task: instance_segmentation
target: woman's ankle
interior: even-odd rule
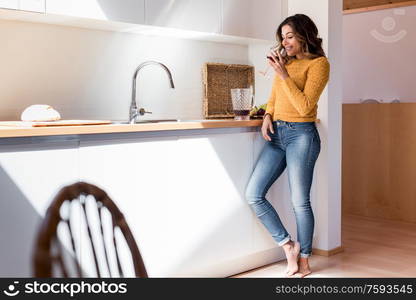
[[[286,249],[290,249],[293,248],[294,244],[295,243],[291,240],[289,240],[289,241],[282,245],[282,246],[286,251]]]
[[[298,264],[306,267],[309,267],[309,262],[308,257],[299,257],[298,262]]]

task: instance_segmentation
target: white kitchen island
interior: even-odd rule
[[[137,242],[150,277],[226,277],[274,262],[284,258],[282,249],[278,247],[257,219],[244,198],[244,190],[258,155],[264,143],[259,133],[260,121],[218,121],[184,122],[180,125],[172,122],[173,129],[168,123],[162,124],[75,126],[71,128],[44,128],[16,129],[0,128],[0,188],[1,192],[0,217],[1,238],[0,277],[31,277],[31,255],[34,237],[39,223],[52,199],[61,187],[80,180],[95,184],[105,190],[124,214]],[[296,237],[296,228],[289,197],[286,171],[269,191],[268,198],[276,208],[291,235]]]

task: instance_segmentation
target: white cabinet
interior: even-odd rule
[[[222,0],[223,9],[223,34],[254,38],[268,40],[275,40],[275,33],[279,24],[283,21],[284,14],[282,6],[284,1],[282,0]]]
[[[46,0],[46,13],[66,15],[78,17],[104,20],[124,22],[128,23],[143,24],[144,22],[144,0],[124,0],[122,1],[116,0]]]
[[[81,142],[80,149],[80,164],[81,180],[95,184],[106,191],[123,213],[138,245],[147,269],[149,276],[160,276],[168,273],[170,265],[175,263],[171,256],[171,249],[181,242],[175,240],[173,245],[168,243],[172,216],[177,221],[181,220],[182,215],[178,215],[176,211],[169,210],[169,202],[175,202],[179,196],[173,193],[177,172],[175,160],[179,157],[176,152],[177,147],[176,138],[168,138],[158,137],[157,139],[147,138],[139,138],[134,141]],[[92,261],[91,253],[83,253],[84,261]],[[94,273],[92,266],[84,264],[84,268],[92,274]]]
[[[23,10],[27,11],[40,12],[44,13],[45,11],[45,1],[47,0],[0,0],[0,8],[5,8]]]
[[[244,192],[252,168],[253,133],[234,133],[202,136],[184,137],[179,139],[176,174],[175,195],[168,203],[170,225],[167,229],[168,244],[176,246],[170,248],[170,254],[173,260],[169,263],[176,276],[228,276],[231,269],[236,273],[243,271],[241,264],[234,265],[239,258],[252,254],[252,234],[253,216],[251,210],[244,197]]]
[[[9,146],[0,145],[0,242],[1,246],[0,271],[0,277],[32,277],[31,260],[34,240],[41,220],[51,201],[62,186],[78,181],[78,143],[69,143],[53,145],[46,143],[26,145]]]
[[[45,0],[18,0],[20,1],[19,5],[19,9],[22,10],[38,12],[40,12],[44,13],[45,11]]]
[[[255,163],[264,145],[260,133],[234,129],[222,129],[214,133],[177,136],[166,136],[155,133],[131,139],[117,139],[116,134],[102,141],[91,139],[18,145],[0,145],[0,242],[3,246],[0,261],[0,276],[26,277],[31,275],[30,258],[37,227],[52,199],[61,187],[81,180],[97,185],[106,191],[123,213],[138,245],[150,277],[220,277],[233,275],[274,261],[284,257],[267,231],[255,215],[245,198],[245,190]],[[290,202],[290,197],[286,173],[272,187],[267,196],[278,211],[289,232],[295,237],[296,226]],[[78,244],[81,264],[88,275],[95,276],[92,254],[84,237]],[[76,214],[79,226],[76,231],[80,236],[85,227],[80,214]],[[104,263],[104,256],[98,255],[99,263]],[[125,276],[134,276],[132,268]],[[121,254],[127,250],[125,246],[119,249]]]
[[[80,167],[81,179],[97,185],[105,189],[124,214],[138,244],[150,277],[217,276],[226,276],[248,270],[237,260],[253,254],[253,225],[255,220],[252,212],[244,197],[244,192],[253,164],[253,132],[237,133],[228,134],[216,134],[164,138],[140,138],[135,141],[89,142],[82,142],[80,146]],[[87,270],[93,272],[90,267],[83,265]],[[84,253],[82,257],[87,258],[90,254]]]
[[[275,40],[275,32],[283,17],[283,11],[282,6],[285,0],[213,0],[209,1],[203,0],[146,0],[146,9],[145,13],[146,19],[146,24],[150,25],[170,27],[205,32],[206,32],[268,40]]]
[[[275,34],[277,27],[286,15],[285,8],[286,0],[174,0],[90,0],[0,0],[0,8],[6,8],[38,12],[89,19],[94,19],[142,25],[150,25],[209,33],[213,33],[267,40],[275,40]],[[94,26],[86,20],[84,25],[88,28]]]
[[[19,9],[19,0],[0,0],[0,8]]]
[[[222,14],[223,31],[222,33],[227,35],[244,36],[249,36],[251,30],[250,27],[252,26],[251,17],[252,14],[251,9],[252,3],[255,1],[251,0],[222,0],[222,6],[223,16]],[[262,1],[260,0],[258,3]]]
[[[283,20],[286,16],[283,5],[285,2],[285,0],[262,0],[260,1],[253,1],[253,4],[251,8],[251,29],[248,35],[245,36],[261,39],[268,40],[276,41],[276,31],[279,25]]]
[[[147,25],[162,26],[205,32],[217,33],[221,33],[221,0],[177,0],[173,1],[169,0],[146,0],[146,10],[145,12]]]

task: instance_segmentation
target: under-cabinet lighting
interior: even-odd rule
[[[133,27],[121,30],[123,32],[133,33],[146,35],[153,36],[161,36],[177,38],[196,39],[202,39],[210,37],[214,37],[219,34],[214,33],[210,33],[194,31],[177,29],[173,28],[148,27],[141,27]]]

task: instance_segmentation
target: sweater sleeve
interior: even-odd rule
[[[275,77],[272,87],[272,90],[269,99],[267,103],[266,110],[265,114],[269,113],[272,117],[273,119],[275,107],[275,101],[276,87],[277,83],[276,80],[277,78]]]
[[[329,79],[329,75],[330,67],[329,63],[325,56],[317,59],[310,67],[308,71],[305,85],[303,91],[300,90],[295,83],[290,77],[286,78],[283,82],[283,89],[286,94],[290,100],[291,103],[299,113],[302,116],[306,116],[310,113],[317,103]]]

